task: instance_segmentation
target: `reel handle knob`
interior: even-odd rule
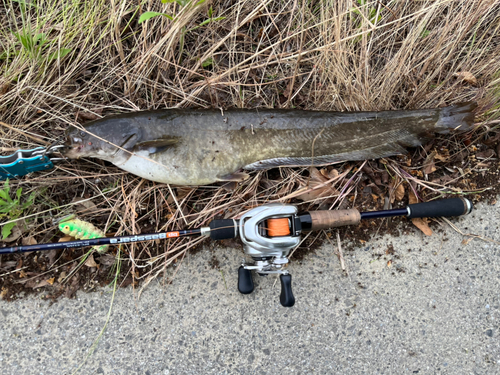
[[[281,288],[280,301],[283,307],[291,307],[295,304],[295,299],[292,292],[291,281],[291,276],[290,274],[282,275],[284,274],[280,275]]]
[[[248,294],[252,293],[254,289],[254,285],[252,276],[251,271],[246,269],[242,266],[240,266],[238,270],[238,289],[241,294]]]

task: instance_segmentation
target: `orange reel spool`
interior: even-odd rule
[[[267,233],[269,237],[275,237],[286,236],[291,234],[290,230],[289,219],[287,218],[273,218],[267,220]]]

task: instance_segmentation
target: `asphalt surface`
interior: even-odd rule
[[[416,229],[412,235],[382,238],[362,245],[352,252],[343,252],[349,276],[343,273],[333,246],[327,244],[300,262],[296,261],[290,265],[296,302],[293,308],[284,308],[279,304],[280,283],[273,277],[255,277],[257,287],[252,295],[240,295],[236,288],[238,267],[244,253],[239,249],[206,249],[185,259],[170,286],[163,287],[161,281],[151,283],[139,299],[132,289],[118,290],[107,328],[93,353],[81,368],[79,374],[362,374],[500,374],[500,278],[500,252],[498,244],[475,239],[466,244],[462,243],[465,237],[447,227],[442,232],[426,238]],[[111,299],[111,292],[109,288],[93,294],[78,293],[76,300],[63,299],[53,305],[34,297],[10,303],[0,301],[0,368],[2,374],[72,374],[84,360],[86,354],[105,323]],[[497,206],[482,205],[466,218],[453,220],[461,230],[500,241],[499,227],[500,216]],[[207,266],[214,254],[220,263],[220,271]],[[392,243],[396,254],[385,254]]]

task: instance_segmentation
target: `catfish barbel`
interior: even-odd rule
[[[66,155],[70,158],[91,157],[106,160],[126,171],[153,181],[181,185],[202,185],[222,181],[241,181],[249,176],[243,170],[259,170],[282,166],[298,166],[325,165],[343,161],[373,159],[405,153],[407,147],[416,147],[433,137],[435,133],[445,134],[451,131],[465,131],[471,129],[474,121],[473,111],[477,104],[470,102],[437,109],[406,110],[373,112],[334,112],[281,109],[235,109],[224,111],[217,109],[174,109],[138,112],[106,117],[83,125],[86,132],[75,129],[69,130]]]

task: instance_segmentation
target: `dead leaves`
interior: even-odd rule
[[[1,241],[6,242],[8,243],[16,241],[20,236],[21,238],[22,233],[21,229],[20,229],[18,224],[16,224],[12,229],[11,234]]]
[[[431,236],[433,232],[432,231],[428,224],[428,222],[429,222],[427,218],[412,218],[412,223],[426,235],[429,236]]]
[[[261,179],[261,183],[264,188],[269,192],[269,194],[274,196],[281,197],[288,191],[289,191],[289,187],[285,184],[283,184],[283,178],[280,178],[275,180],[271,180],[265,177]]]
[[[393,204],[397,199],[397,201],[401,201],[404,199],[405,195],[405,189],[404,185],[405,181],[402,181],[399,177],[395,177],[392,181],[389,186],[391,187],[390,196],[390,203]]]
[[[26,283],[26,287],[32,288],[35,289],[47,286],[51,286],[53,285],[55,281],[55,277],[53,277],[48,279],[39,281],[39,280],[34,279],[30,280]]]
[[[416,177],[421,177],[425,176],[426,179],[428,179],[428,175],[438,170],[438,166],[435,166],[437,162],[445,163],[449,161],[450,157],[449,150],[445,148],[441,148],[438,150],[434,150],[428,154],[423,163],[423,167],[422,167],[421,171],[412,171],[412,174],[418,176]]]
[[[37,243],[37,242],[33,236],[30,236],[22,238],[22,244],[26,246],[29,245],[36,245]]]
[[[461,243],[463,243],[461,244],[465,246],[467,245],[475,238],[473,237],[468,237],[470,238],[463,239]]]
[[[437,153],[438,152],[434,151],[427,156],[423,164],[423,173],[426,175],[428,175],[436,171],[437,169],[435,165],[435,157]]]
[[[496,153],[494,150],[490,149],[486,149],[486,150],[478,152],[475,155],[477,159],[482,160],[494,158],[496,157]]]
[[[167,199],[167,204],[171,204],[175,202],[176,201],[174,200],[181,201],[191,195],[196,189],[195,189],[188,187],[177,187],[175,191],[176,193],[175,200],[174,198],[173,196],[169,195]]]
[[[411,220],[413,224],[414,225],[423,232],[426,236],[431,236],[433,232],[432,231],[428,224],[428,222],[429,222],[427,218],[412,218]],[[410,190],[409,195],[409,204],[414,204],[418,203],[418,199],[414,193],[414,192]]]
[[[93,112],[87,111],[81,111],[77,112],[75,116],[75,120],[79,120],[80,119],[84,121],[93,121],[101,118],[102,113],[103,109],[101,108],[97,108],[92,111]]]
[[[49,261],[48,266],[50,268],[53,266],[57,259],[57,257],[60,251],[53,249],[54,250],[50,250],[47,254],[47,257]]]
[[[66,298],[72,298],[76,293],[79,288],[79,284],[80,276],[77,272],[71,279],[71,283],[66,289],[64,294]]]
[[[409,204],[414,204],[418,203],[418,199],[413,191],[414,190],[410,190],[409,195]]]
[[[86,264],[84,265],[91,268],[96,267],[97,269],[98,265],[94,259],[93,254],[91,254],[87,259],[84,264]]]
[[[306,190],[295,197],[303,201],[313,201],[320,198],[324,198],[338,196],[339,194],[338,190],[333,187],[331,183],[327,182],[338,177],[339,173],[334,169],[328,172],[325,168],[320,171],[316,168],[312,167],[310,170],[310,178],[300,183],[300,189]]]
[[[458,80],[463,81],[472,85],[475,86],[477,85],[477,80],[475,76],[471,73],[466,71],[462,72],[452,74],[458,79]]]
[[[92,212],[98,209],[97,208],[97,207],[91,200],[84,198],[77,197],[73,199],[72,203],[75,203],[78,209],[84,212],[87,210]]]
[[[405,189],[403,183],[400,183],[397,187],[395,191],[395,196],[396,200],[401,201],[404,197],[405,193]]]
[[[324,177],[328,179],[328,180],[337,178],[340,175],[337,169],[333,169],[329,171],[328,170],[327,168],[322,168],[320,171],[320,172]]]

